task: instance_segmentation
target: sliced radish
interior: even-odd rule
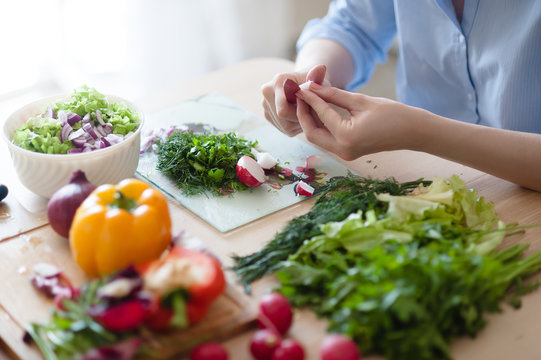
[[[271,154],[267,153],[259,153],[259,151],[256,155],[257,163],[264,169],[270,169],[274,167],[278,162]]]
[[[243,155],[239,160],[237,164],[236,169],[237,176],[241,182],[249,187],[257,187],[265,182],[265,174],[263,169],[251,156]]]
[[[294,190],[296,194],[296,195],[311,196],[313,195],[315,189],[313,187],[301,180],[295,185]]]
[[[320,167],[322,164],[322,157],[318,155],[314,155],[307,157],[305,163],[305,170],[308,169],[314,169]]]
[[[308,81],[304,83],[303,83],[300,85],[299,86],[300,89],[305,90],[309,90],[310,86],[310,85],[312,82],[313,81]]]

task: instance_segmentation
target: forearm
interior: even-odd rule
[[[416,115],[412,123],[412,135],[408,148],[433,154],[480,170],[537,191],[541,191],[541,134],[534,134],[493,128],[461,122],[441,117],[420,109],[415,109]]]
[[[345,88],[352,78],[354,73],[354,66],[352,58],[348,51],[341,45],[334,41],[326,39],[312,39],[302,48],[297,57],[295,66],[296,70],[301,70],[305,71],[316,65],[323,64],[327,66],[327,78],[331,83],[332,87]]]

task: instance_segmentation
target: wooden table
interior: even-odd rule
[[[20,340],[23,333],[22,327],[30,321],[44,321],[48,320],[50,303],[34,292],[25,275],[28,268],[33,262],[54,257],[78,284],[86,279],[68,255],[66,241],[55,234],[48,225],[44,225],[44,201],[20,190],[9,196],[0,207],[0,234],[9,228],[18,235],[0,237],[0,336],[4,342],[0,349],[0,358],[40,359],[39,354]],[[393,177],[402,182],[422,177],[431,180],[434,176],[447,177],[456,174],[488,200],[494,202],[498,214],[504,222],[541,223],[541,195],[473,169],[426,154],[408,151],[394,151],[369,155],[345,164],[362,175],[376,178]],[[541,349],[538,338],[541,331],[541,290],[523,297],[523,307],[517,311],[504,306],[503,314],[489,315],[489,324],[476,339],[459,339],[451,345],[454,359],[541,359]],[[276,73],[293,70],[293,63],[281,59],[261,58],[247,61],[212,73],[159,94],[137,101],[144,112],[152,112],[172,104],[211,92],[222,94],[264,119],[262,114],[260,86]],[[226,266],[231,264],[230,254],[249,254],[259,249],[292,218],[308,211],[314,200],[308,200],[226,233],[217,231],[191,212],[174,202],[169,203],[175,228],[182,229],[199,238],[219,256]],[[298,310],[290,335],[300,341],[307,351],[307,359],[318,359],[318,346],[325,333],[326,323],[319,320],[308,310]],[[225,341],[232,358],[237,360],[250,359],[248,344],[253,330],[248,330]],[[517,243],[531,243],[528,253],[541,250],[541,227],[528,229],[525,234],[505,239],[505,245]],[[0,144],[0,161],[4,174],[0,173],[0,183],[8,181],[17,188],[6,145]],[[260,296],[276,284],[276,280],[270,276],[255,283],[250,301],[255,305]],[[30,197],[24,200],[25,207],[20,205],[19,197]],[[29,203],[34,204],[34,210],[27,208]],[[231,282],[235,282],[233,274],[229,274]]]

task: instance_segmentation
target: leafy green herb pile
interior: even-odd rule
[[[321,233],[320,224],[343,220],[350,214],[359,211],[366,211],[370,209],[377,209],[379,213],[387,210],[387,204],[378,200],[375,194],[382,193],[388,193],[394,195],[404,195],[421,184],[430,184],[421,180],[403,183],[399,183],[392,179],[381,180],[356,177],[350,174],[349,176],[332,178],[324,188],[318,189],[320,195],[313,207],[309,212],[292,220],[282,231],[275,235],[274,239],[258,252],[244,256],[233,255],[235,264],[232,268],[244,285],[246,292],[250,291],[250,283],[278,269],[283,261],[291,254],[295,253],[305,240]]]
[[[184,194],[190,195],[202,193],[208,191],[218,194],[225,194],[238,190],[244,190],[248,188],[238,180],[236,173],[236,165],[240,156],[247,155],[254,158],[251,149],[257,146],[257,142],[240,138],[233,132],[222,135],[206,133],[201,134],[190,132],[173,132],[165,141],[158,144],[158,154],[157,169],[172,178]]]
[[[487,203],[474,191],[468,189],[458,177],[454,176],[447,180],[437,179],[428,187],[421,187],[408,196],[396,196],[388,194],[375,194],[376,200],[386,204],[350,214],[345,220],[323,223],[320,228],[321,234],[309,238],[285,261],[275,266],[277,276],[281,283],[278,290],[288,297],[294,306],[308,306],[320,316],[329,320],[329,330],[346,334],[353,338],[364,353],[380,353],[391,359],[451,359],[447,344],[459,335],[475,336],[485,325],[484,313],[500,311],[500,303],[508,296],[514,306],[519,306],[518,296],[535,289],[537,284],[523,285],[522,278],[541,269],[541,251],[526,257],[521,256],[528,245],[516,245],[502,250],[498,250],[504,237],[521,229],[515,224],[506,226],[497,219],[492,203]]]

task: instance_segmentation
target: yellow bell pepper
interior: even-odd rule
[[[172,240],[171,229],[171,221],[167,202],[164,195],[143,182],[135,179],[126,179],[115,185],[102,185],[95,189],[83,202],[76,211],[69,233],[69,239],[72,255],[77,264],[90,276],[105,275],[121,269],[131,264],[138,265],[157,258],[170,246]]]

